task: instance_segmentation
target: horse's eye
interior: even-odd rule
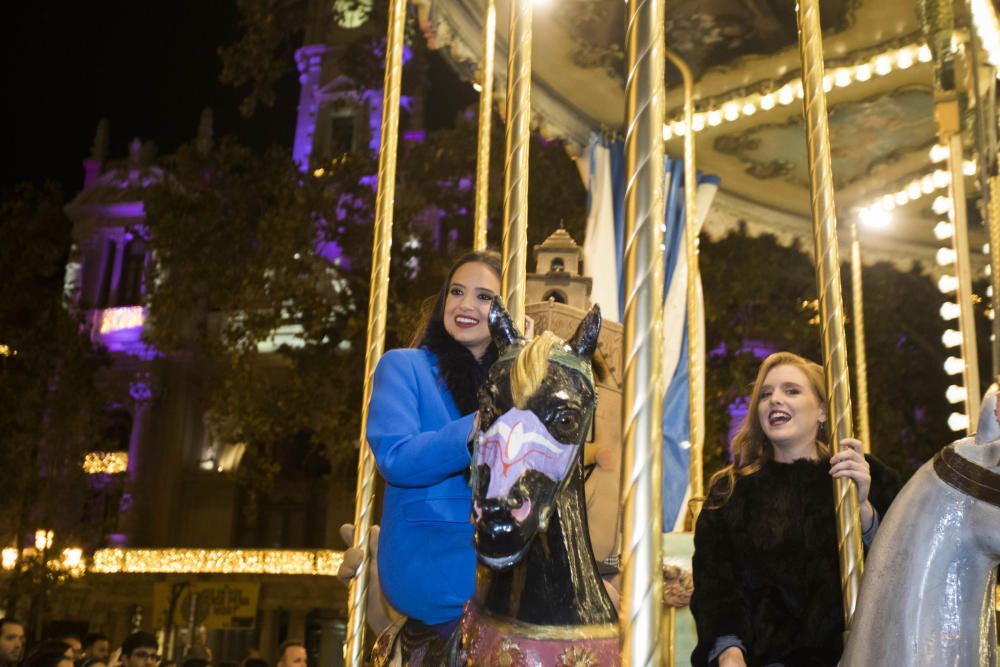
[[[561,410],[556,414],[554,423],[558,431],[562,433],[570,433],[574,432],[578,429],[580,422],[580,414],[574,410]]]

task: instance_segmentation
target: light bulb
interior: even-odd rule
[[[855,72],[855,78],[858,82],[862,82],[866,81],[870,79],[872,75],[872,70],[871,65],[865,64],[860,66],[859,66]]]
[[[933,231],[936,239],[943,240],[951,238],[954,234],[954,227],[953,223],[945,221],[940,221],[935,226]]]
[[[724,118],[728,121],[735,121],[739,116],[739,108],[738,104],[734,102],[730,102],[723,106],[723,114]]]
[[[864,225],[868,227],[879,229],[887,227],[892,222],[892,218],[891,214],[880,206],[876,205],[862,209],[859,212],[859,217]]]
[[[913,52],[908,48],[903,48],[898,51],[897,56],[897,67],[900,69],[906,69],[913,65]]]
[[[920,62],[925,63],[929,63],[932,59],[932,51],[928,45],[924,44],[918,49],[917,54],[917,58]]]
[[[704,129],[705,123],[705,119],[703,114],[694,114],[692,120],[692,125],[696,133]]]
[[[950,248],[938,248],[937,257],[938,266],[949,266],[955,263],[955,251]]]
[[[950,197],[940,196],[935,198],[932,204],[932,211],[938,215],[943,215],[949,213],[952,209],[952,205]]]
[[[945,372],[949,375],[957,375],[962,373],[965,368],[965,364],[962,358],[953,356],[950,356],[945,360],[944,367]]]
[[[944,346],[948,348],[951,348],[960,346],[962,342],[962,336],[960,331],[953,329],[947,329],[943,334],[941,339]]]
[[[946,294],[956,291],[958,287],[958,278],[952,275],[945,274],[940,277],[937,283],[939,291]]]
[[[882,55],[875,59],[874,70],[877,75],[882,76],[887,75],[892,69],[892,64],[890,58],[886,55]]]
[[[761,109],[765,110],[769,110],[775,107],[775,98],[773,94],[767,94],[762,97],[760,101],[760,105]]]
[[[956,432],[968,429],[969,419],[967,415],[955,412],[956,413],[951,413],[948,419],[948,425],[951,430]]]
[[[939,313],[943,320],[949,321],[958,319],[960,310],[958,304],[953,302],[944,302],[939,310]]]
[[[950,404],[954,404],[964,402],[967,397],[967,392],[965,386],[955,385],[950,385],[946,391],[946,398]]]
[[[720,110],[712,110],[707,113],[707,122],[709,126],[718,126],[722,121],[722,116]]]
[[[932,163],[940,163],[947,159],[949,151],[946,145],[936,144],[930,149],[929,155]]]

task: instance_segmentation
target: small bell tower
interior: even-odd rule
[[[582,250],[561,224],[542,244],[535,246],[536,272],[526,275],[526,303],[553,301],[584,310],[589,309],[592,286],[592,278],[580,275]]]

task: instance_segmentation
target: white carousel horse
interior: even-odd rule
[[[984,398],[976,437],[963,438],[946,447],[920,469],[903,488],[884,517],[867,559],[858,604],[840,667],[997,667],[997,635],[994,602],[997,566],[1000,561],[1000,415],[997,411],[997,385],[993,385]]]

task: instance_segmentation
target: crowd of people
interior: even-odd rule
[[[138,631],[129,634],[114,651],[107,635],[98,632],[85,635],[82,639],[74,634],[64,634],[43,640],[29,647],[26,641],[24,622],[11,617],[0,618],[0,667],[175,667],[226,667],[227,663],[214,663],[210,649],[204,645],[194,644],[186,650],[183,658],[177,661],[162,657],[157,637],[150,632]],[[307,652],[303,641],[287,640],[279,646],[276,667],[307,667]],[[233,663],[228,667],[272,667],[258,652],[254,650],[238,665]]]

